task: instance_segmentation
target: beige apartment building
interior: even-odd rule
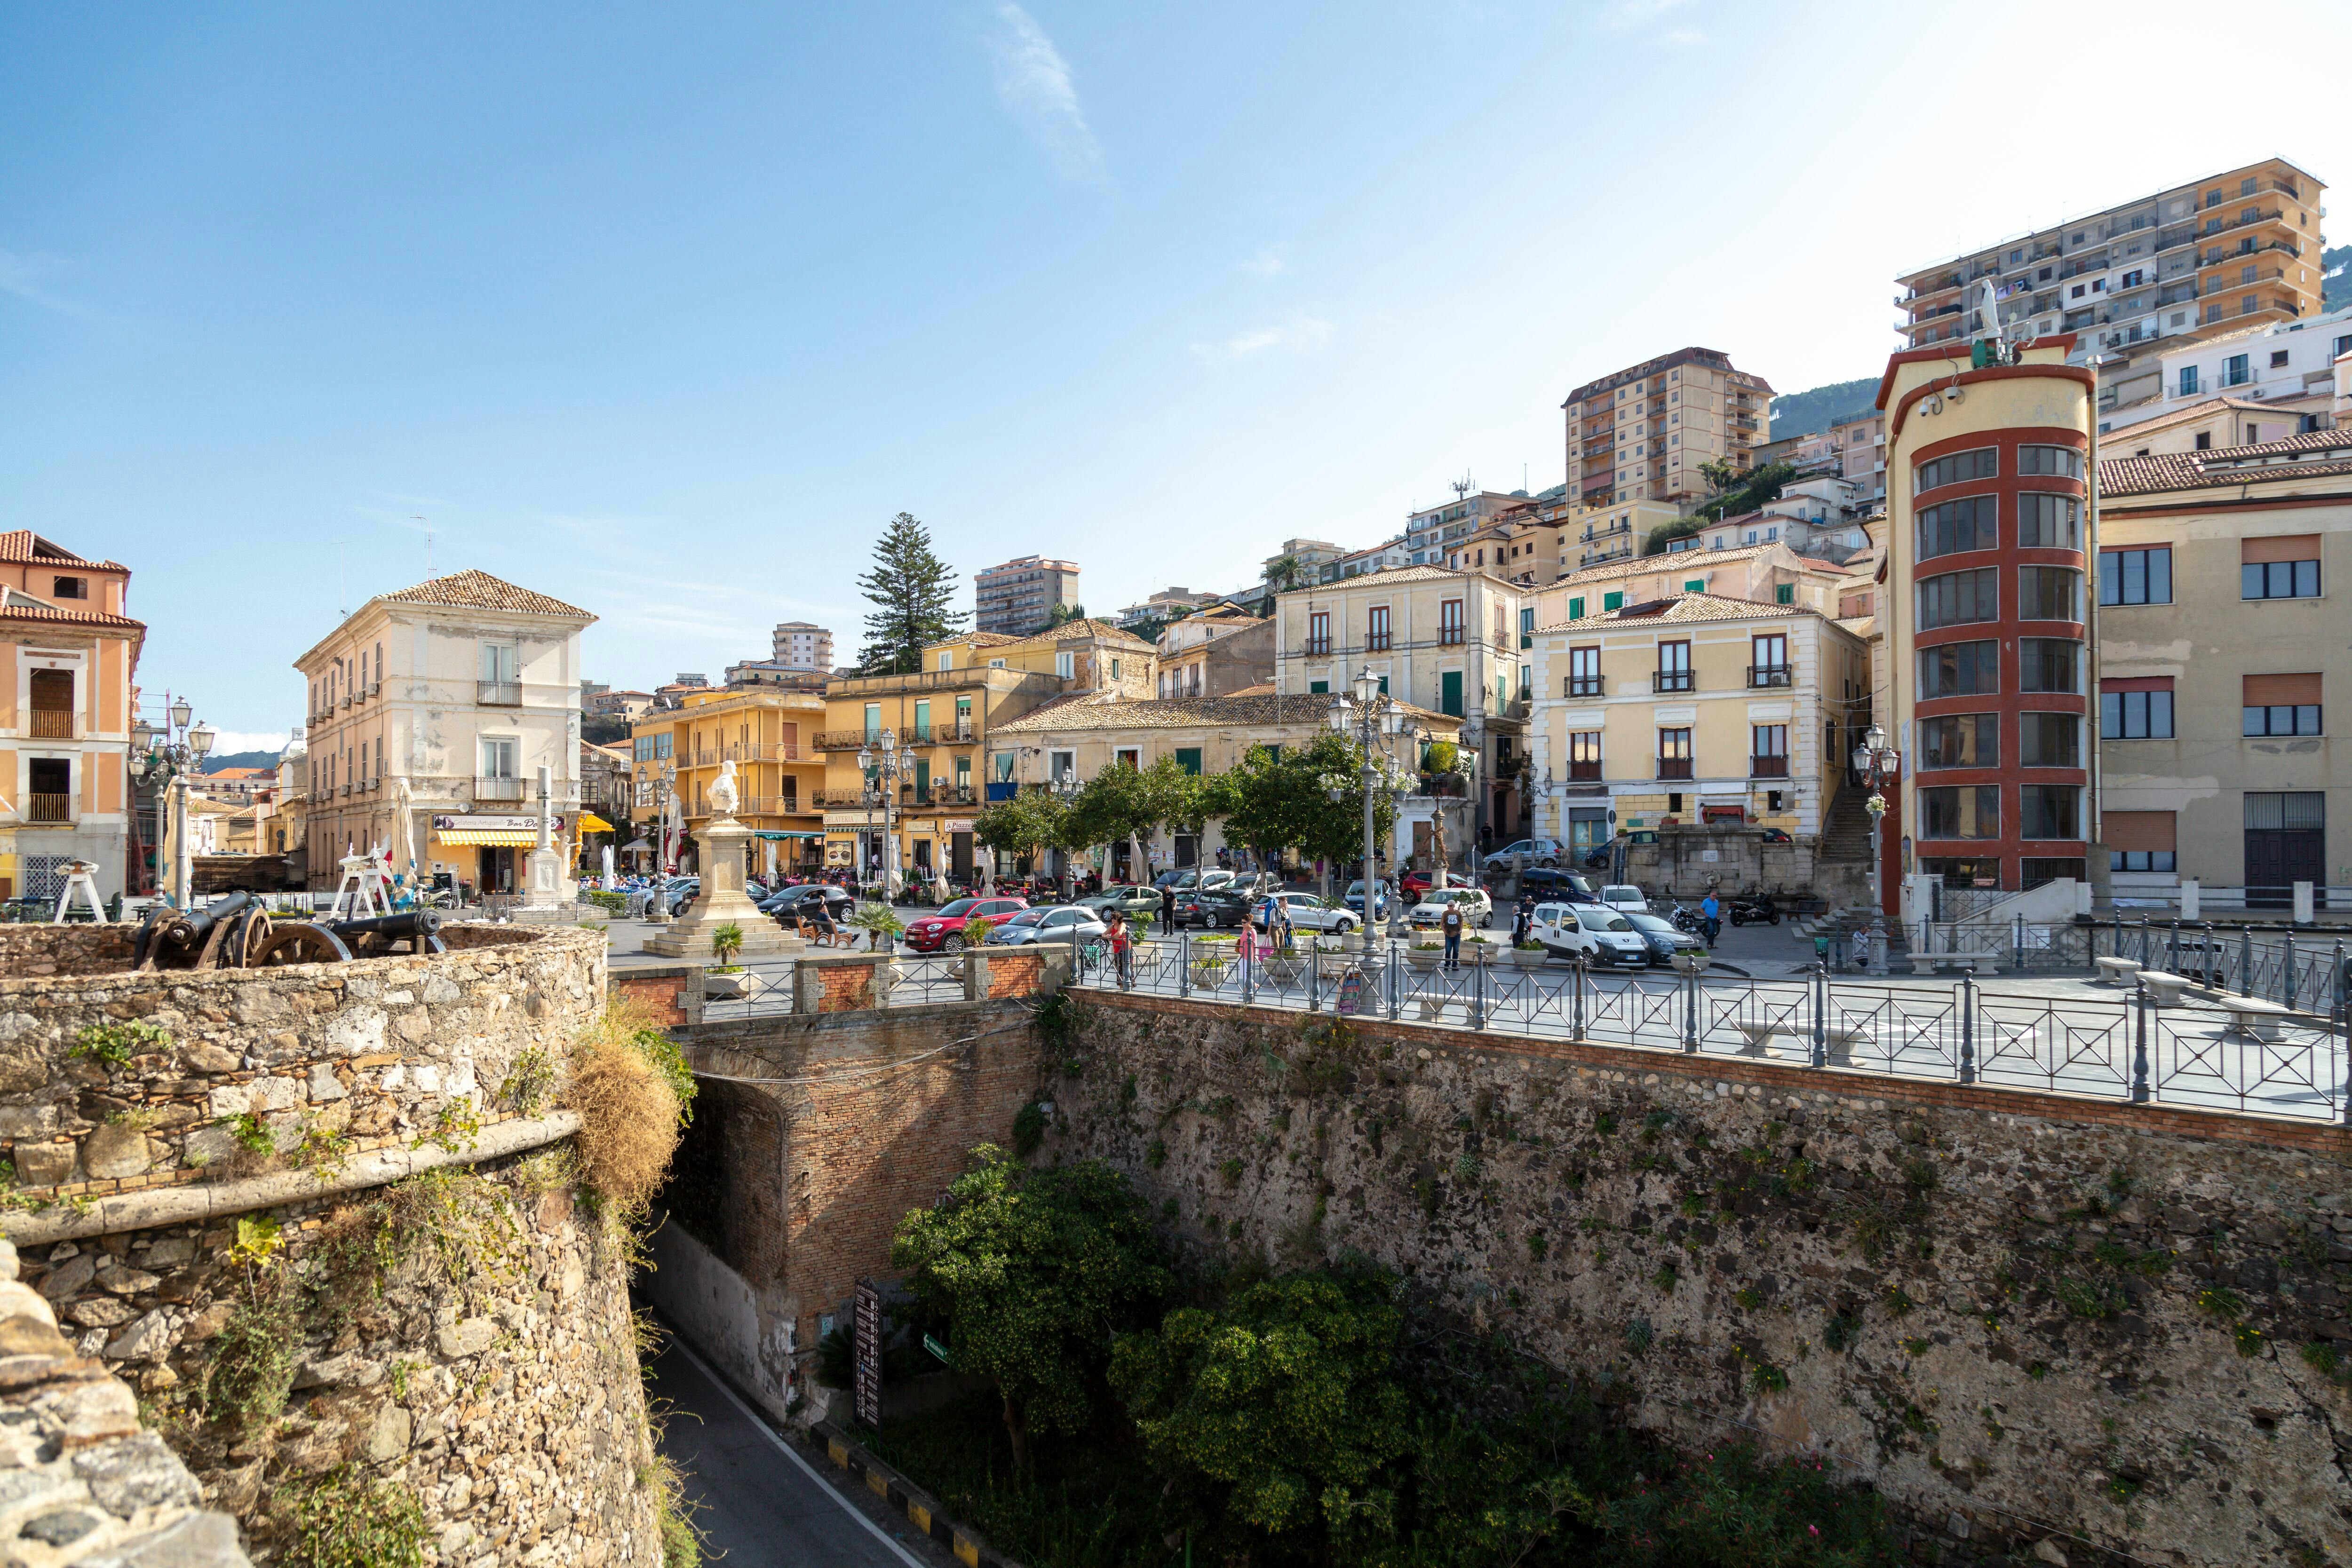
[[[445,872],[486,892],[514,892],[524,884],[525,858],[537,841],[537,769],[550,768],[558,841],[570,841],[580,800],[580,635],[594,614],[471,569],[373,598],[294,662],[308,684],[309,877],[314,889],[336,886],[340,856],[381,845],[403,871],[413,848],[424,875]]]
[[[2352,904],[2352,767],[2337,769],[2331,725],[2352,714],[2352,651],[2334,591],[2352,580],[2352,434],[2339,429],[2259,444],[2101,463],[2097,593],[2102,824],[2117,896],[2168,901],[2185,878],[2218,892],[2243,888],[2253,904],[2288,907],[2295,881],[2313,882],[2335,909]]]
[[[1833,586],[1841,570],[1822,559],[1799,555],[1784,541],[1637,556],[1579,570],[1527,599],[1528,628],[1580,620],[1633,605],[1691,593],[1835,612]]]
[[[1166,757],[1192,775],[1214,775],[1230,770],[1255,748],[1310,746],[1328,727],[1328,695],[1285,695],[1265,691],[1237,695],[1104,702],[1090,693],[1056,697],[995,728],[992,743],[1001,755],[1011,751],[1017,782],[1036,787],[1065,775],[1091,779],[1106,768],[1124,764],[1146,769]],[[1105,873],[1116,879],[1146,880],[1150,873],[1213,859],[1225,841],[1214,819],[1199,834],[1161,832],[1145,846],[1148,872],[1129,865],[1127,846],[1110,846]],[[1400,811],[1393,841],[1384,848],[1392,863],[1428,852],[1427,802],[1415,800]],[[1416,709],[1409,716],[1438,740],[1458,741],[1461,718]],[[1452,823],[1454,851],[1463,850],[1465,823]]]
[[[1252,616],[1232,606],[1220,606],[1168,624],[1158,640],[1158,697],[1223,697],[1262,685],[1270,688],[1275,676],[1275,622],[1269,618]]]
[[[1814,609],[1682,593],[1537,629],[1532,757],[1539,795],[1532,831],[1586,852],[1608,843],[1614,831],[1722,821],[1782,829],[1801,841],[1817,840],[1868,700],[1869,656],[1864,641]]]
[[[1066,609],[1080,603],[1079,567],[1073,561],[1032,555],[975,572],[975,631],[1020,637],[1045,630],[1056,608]]]
[[[1455,571],[1423,566],[1402,568],[1283,594],[1276,605],[1276,689],[1286,696],[1341,692],[1367,667],[1396,700],[1461,720],[1463,737],[1476,756],[1475,821],[1479,835],[1503,841],[1521,831],[1528,671],[1523,657],[1534,630],[1533,600],[1487,569]]]
[[[2069,353],[2077,364],[2098,359],[2102,382],[2135,382],[2143,364],[2174,341],[2314,315],[2322,310],[2321,220],[2326,186],[2284,159],[2267,159],[2010,238],[1898,277],[1898,330],[1913,350],[1949,343],[1965,346],[1994,323],[1982,322],[1979,284],[1990,281],[2002,325],[2021,325],[2045,340],[2074,333]]]
[[[824,783],[826,760],[815,743],[828,714],[826,699],[820,692],[747,689],[701,691],[685,695],[679,706],[648,712],[634,725],[629,766],[633,784],[630,810],[640,815],[661,816],[665,791],[675,791],[675,816],[690,834],[701,831],[713,818],[708,794],[728,763],[734,763],[739,803],[733,816],[758,837],[745,847],[758,857],[743,870],[755,875],[772,864],[792,871],[814,870],[821,863],[824,833],[818,798]],[[682,846],[681,863],[695,864],[698,850]]]
[[[1734,369],[1727,354],[1693,346],[1578,386],[1565,400],[1567,472],[1571,491],[1584,505],[1605,506],[1642,498],[1680,502],[1704,500],[1714,489],[1699,471],[1701,464],[1725,459],[1742,471],[1753,465],[1755,450],[1769,442],[1771,388],[1761,377]]]
[[[803,621],[777,623],[772,633],[772,663],[788,669],[814,671],[828,674],[833,671],[834,638],[830,630]]]

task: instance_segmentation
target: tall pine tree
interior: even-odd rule
[[[953,636],[969,616],[950,607],[955,591],[955,572],[933,553],[927,528],[903,510],[893,517],[876,549],[874,570],[859,579],[859,587],[877,610],[866,616],[867,638],[860,655],[863,674],[919,673],[923,646]]]

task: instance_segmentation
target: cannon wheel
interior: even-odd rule
[[[271,927],[267,940],[252,958],[249,967],[276,967],[315,962],[350,962],[352,953],[333,932],[317,925],[295,922]]]
[[[220,967],[245,968],[255,967],[261,953],[266,950],[273,930],[267,910],[256,906],[242,914],[229,928],[216,957]]]

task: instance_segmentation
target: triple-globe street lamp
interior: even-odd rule
[[[1899,770],[1900,754],[1886,746],[1887,735],[1883,727],[1874,723],[1864,733],[1852,758],[1854,768],[1863,775],[1871,792],[1864,805],[1870,818],[1871,946],[1866,972],[1879,977],[1888,974],[1883,905],[1881,837],[1882,820],[1888,808],[1881,785],[1893,779]]]
[[[1347,690],[1337,695],[1327,709],[1327,719],[1334,733],[1355,738],[1361,751],[1359,781],[1363,799],[1362,852],[1363,927],[1368,938],[1376,931],[1376,789],[1402,795],[1411,776],[1391,753],[1402,746],[1421,747],[1430,742],[1429,732],[1412,719],[1409,708],[1381,690],[1381,678],[1367,665],[1352,682],[1352,702]],[[1334,804],[1346,798],[1349,782],[1344,776],[1331,772],[1318,779]]]
[[[128,763],[133,780],[171,793],[173,860],[170,896],[175,907],[188,908],[193,881],[193,855],[187,830],[188,780],[213,747],[215,732],[194,723],[191,705],[184,698],[171,700],[166,708],[166,725],[161,731],[142,718],[135,720],[131,729],[131,755]]]
[[[861,799],[870,824],[872,813],[878,804],[883,815],[881,854],[884,863],[885,901],[895,902],[898,894],[899,872],[893,825],[898,781],[903,772],[912,772],[911,756],[902,757],[895,729],[884,728],[877,737],[871,737],[857,753],[857,765],[866,781]]]

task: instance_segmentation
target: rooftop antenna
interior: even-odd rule
[[[427,577],[429,580],[434,575],[433,549],[434,544],[434,533],[429,525],[425,530],[428,561]],[[425,517],[412,515],[412,519],[423,523],[427,522]]]
[[[1456,496],[1458,501],[1466,497],[1466,494],[1475,486],[1472,476],[1466,473],[1462,478],[1449,482],[1451,487]]]

